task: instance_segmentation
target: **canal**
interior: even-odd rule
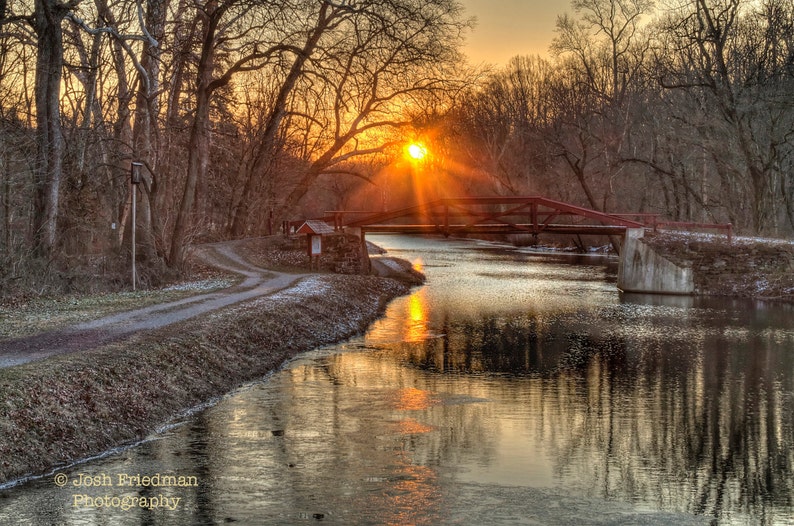
[[[426,285],[391,303],[386,316],[361,337],[298,357],[281,370],[183,418],[141,444],[0,492],[0,524],[136,525],[283,524],[611,524],[794,524],[794,308],[787,304],[620,294],[615,287],[616,261],[600,256],[543,254],[477,241],[371,236],[391,254],[411,261],[429,277]]]

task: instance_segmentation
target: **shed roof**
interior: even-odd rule
[[[321,220],[306,220],[303,225],[299,227],[296,233],[301,234],[329,234],[334,232],[333,227]]]

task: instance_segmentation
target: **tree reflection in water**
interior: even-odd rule
[[[656,319],[661,325],[627,328],[618,314],[617,325],[591,326],[587,316],[576,313],[551,319],[518,314],[470,319],[443,319],[442,338],[394,344],[392,350],[401,362],[438,374],[512,377],[517,390],[527,394],[521,401],[531,407],[532,418],[526,420],[555,461],[555,476],[565,485],[595,492],[599,497],[653,503],[663,508],[728,519],[736,513],[759,523],[769,523],[775,509],[791,510],[794,497],[794,409],[792,402],[794,362],[791,332],[769,330],[751,333],[709,319]]]

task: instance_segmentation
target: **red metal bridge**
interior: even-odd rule
[[[363,233],[394,233],[455,235],[524,233],[536,236],[543,233],[591,235],[623,235],[628,228],[699,228],[725,230],[730,240],[732,227],[728,224],[665,222],[659,220],[658,214],[609,214],[538,196],[507,196],[503,197],[469,197],[440,199],[419,205],[384,212],[340,211],[328,212],[325,219],[337,229],[344,227],[360,228]]]

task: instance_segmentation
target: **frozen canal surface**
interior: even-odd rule
[[[427,285],[392,303],[386,316],[363,337],[300,357],[282,371],[238,391],[140,445],[0,492],[0,524],[151,525],[269,524],[476,525],[549,524],[743,524],[794,525],[794,308],[786,305],[738,301],[623,295],[615,289],[614,262],[598,257],[540,255],[478,242],[371,236],[393,254],[415,262],[428,276]]]

